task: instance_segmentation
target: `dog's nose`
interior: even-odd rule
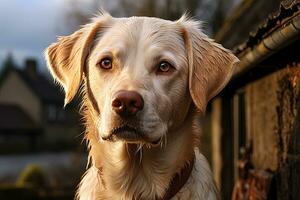
[[[142,96],[137,92],[134,91],[120,90],[115,95],[112,102],[112,107],[114,111],[118,114],[122,116],[131,116],[136,115],[137,112],[143,109],[144,104]]]

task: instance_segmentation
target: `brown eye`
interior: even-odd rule
[[[106,69],[111,69],[112,67],[112,60],[109,58],[106,58],[102,59],[98,65],[100,65],[101,68]]]
[[[165,61],[163,61],[159,63],[157,72],[160,73],[167,73],[174,69],[172,65],[169,63]]]

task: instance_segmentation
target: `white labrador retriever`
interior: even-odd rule
[[[207,102],[219,92],[230,79],[234,66],[238,60],[232,53],[213,41],[201,32],[200,23],[184,16],[176,22],[156,18],[144,17],[114,18],[105,12],[82,28],[71,35],[59,38],[58,42],[48,47],[46,54],[49,68],[54,78],[63,86],[65,93],[65,104],[69,103],[82,85],[83,101],[82,109],[86,127],[86,139],[89,145],[89,153],[91,161],[91,165],[82,180],[77,193],[77,198],[81,200],[111,199],[115,200],[160,199],[188,199],[207,200],[218,199],[218,194],[207,162],[203,155],[198,152],[199,138],[198,117],[205,112]]]

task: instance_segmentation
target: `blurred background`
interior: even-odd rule
[[[67,0],[26,0],[0,0],[0,199],[73,199],[75,190],[86,167],[87,157],[85,145],[82,141],[83,137],[83,130],[77,105],[80,99],[63,108],[63,92],[53,81],[47,69],[43,54],[44,49],[51,43],[56,41],[57,36],[70,34],[84,24],[102,8],[116,17],[136,16],[153,16],[172,20],[176,20],[185,12],[204,22],[204,32],[234,52],[241,61],[231,81],[224,91],[210,102],[206,115],[201,121],[203,128],[202,142],[200,147],[208,159],[212,167],[215,179],[224,199],[300,199],[300,97],[300,4],[299,0],[271,0],[265,1],[243,0]]]

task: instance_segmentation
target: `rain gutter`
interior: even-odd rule
[[[277,30],[264,39],[250,51],[240,57],[239,56],[240,61],[233,76],[233,80],[234,79],[244,74],[250,70],[263,60],[284,47],[296,40],[300,38],[300,15],[298,15],[289,21],[287,25],[283,25],[283,27]],[[300,57],[300,51],[299,54]]]

